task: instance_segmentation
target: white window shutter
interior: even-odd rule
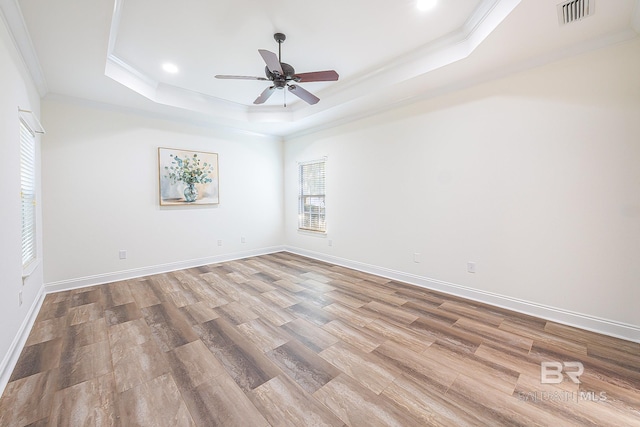
[[[35,137],[33,133],[27,125],[20,119],[20,160],[21,182],[21,206],[22,228],[22,261],[23,269],[36,260],[36,160]]]

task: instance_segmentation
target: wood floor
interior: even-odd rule
[[[0,426],[275,426],[582,425],[640,426],[640,344],[611,338],[285,253],[274,254],[48,295],[0,402]],[[585,366],[578,385],[566,376],[561,384],[541,383],[542,361],[581,362]]]

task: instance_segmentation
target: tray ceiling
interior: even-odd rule
[[[639,36],[638,0],[598,0],[594,14],[572,25],[559,26],[556,0],[440,0],[431,11],[419,11],[414,1],[351,0],[302,3],[289,0],[258,0],[173,2],[145,0],[59,0],[55,2],[32,0],[0,0],[3,13],[42,95],[70,97],[260,133],[284,136],[316,129],[359,117],[497,76],[609,43]],[[288,35],[282,46],[282,59],[300,72],[334,69],[341,75],[338,82],[307,83],[302,86],[322,99],[312,107],[287,93],[287,108],[283,107],[283,92],[276,93],[264,106],[251,104],[269,82],[214,79],[215,74],[264,76],[264,65],[257,49],[279,50],[273,36],[276,31]],[[166,73],[161,66],[167,62],[177,65],[178,73]]]

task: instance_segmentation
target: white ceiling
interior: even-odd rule
[[[0,8],[42,96],[64,96],[250,132],[280,136],[307,132],[357,118],[618,41],[637,37],[640,30],[640,0],[596,0],[595,14],[579,22],[563,26],[559,25],[556,6],[561,0],[439,0],[435,8],[425,13],[416,9],[415,0],[366,0],[303,2],[288,0],[192,0],[184,3],[164,0],[0,0]],[[282,60],[294,66],[297,72],[335,69],[341,77],[337,82],[307,83],[300,85],[322,99],[312,107],[288,93],[286,109],[280,90],[262,107],[251,103],[269,84],[264,81],[214,79],[215,74],[264,76],[264,64],[257,50],[266,49],[277,53],[278,47],[272,35],[276,32],[285,32],[287,39],[282,46]],[[160,68],[167,61],[176,64],[180,71],[172,75]]]

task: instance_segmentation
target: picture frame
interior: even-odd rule
[[[219,182],[218,153],[158,147],[159,196],[160,206],[219,205]]]

